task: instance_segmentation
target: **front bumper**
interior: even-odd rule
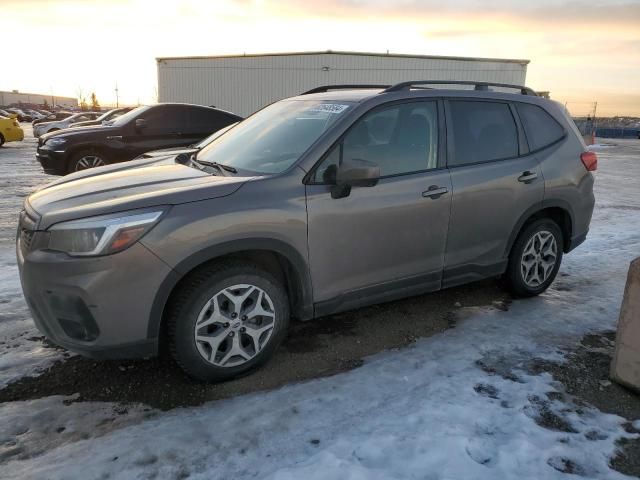
[[[52,175],[65,175],[67,172],[67,164],[68,160],[66,151],[58,151],[47,148],[45,144],[44,146],[38,146],[36,153],[36,158],[42,166],[45,173]]]
[[[38,329],[54,343],[83,355],[96,358],[137,358],[156,355],[158,346],[158,338],[149,338],[148,329],[153,301],[162,281],[168,276],[175,274],[168,266],[138,242],[125,251],[113,255],[90,258],[74,258],[63,253],[44,250],[28,250],[38,245],[38,236],[44,236],[47,232],[36,232],[26,242],[24,234],[18,234],[17,247],[17,256],[23,292]]]

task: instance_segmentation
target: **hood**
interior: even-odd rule
[[[27,198],[27,207],[42,217],[37,229],[45,229],[54,224],[62,221],[141,208],[198,201],[230,195],[239,189],[250,177],[229,177],[217,176],[173,162],[173,158],[164,158],[159,160],[137,161],[97,168],[69,175],[44,187]]]
[[[47,133],[41,136],[40,139],[43,142],[52,137],[58,137],[62,136],[66,138],[67,137],[89,134],[96,132],[107,132],[110,130],[115,131],[120,130],[116,127],[105,126],[99,125],[101,126],[97,126],[79,127],[77,128],[73,127]],[[37,125],[38,127],[42,125],[46,125],[46,123],[42,123]],[[60,123],[58,122],[46,122],[49,123]]]
[[[53,124],[60,124],[58,123],[65,121],[63,120],[54,120],[50,121],[38,122],[36,125],[39,127],[46,127]]]
[[[142,159],[146,158],[173,157],[183,153],[188,154],[199,152],[199,148],[187,147],[175,147],[173,148],[168,148],[150,151],[143,154],[138,157]]]

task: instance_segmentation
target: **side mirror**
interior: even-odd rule
[[[146,120],[142,118],[139,118],[135,120],[135,128],[137,131],[141,131],[145,129],[147,126],[147,122]]]
[[[353,186],[368,187],[375,186],[378,182],[380,175],[380,168],[376,163],[360,159],[352,159],[343,162],[337,169],[336,174],[336,181],[331,190],[332,198],[336,199],[345,197],[349,195]]]

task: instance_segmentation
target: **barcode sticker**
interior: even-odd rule
[[[349,107],[349,105],[339,104],[323,103],[314,106],[309,109],[309,111],[314,112],[322,112],[339,114]]]

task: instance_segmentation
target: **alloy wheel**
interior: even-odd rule
[[[543,230],[535,233],[526,244],[521,259],[520,265],[523,282],[529,287],[536,288],[543,284],[550,276],[553,271],[557,261],[557,243],[554,235],[550,231]]]
[[[226,288],[220,291],[207,301],[201,310],[194,328],[194,338],[198,352],[207,362],[220,367],[235,367],[243,364],[254,358],[267,345],[274,329],[276,318],[273,301],[267,293],[257,286],[246,284],[238,284]]]
[[[81,158],[77,161],[75,170],[78,171],[98,167],[106,165],[104,161],[101,157],[95,155],[86,155]]]

